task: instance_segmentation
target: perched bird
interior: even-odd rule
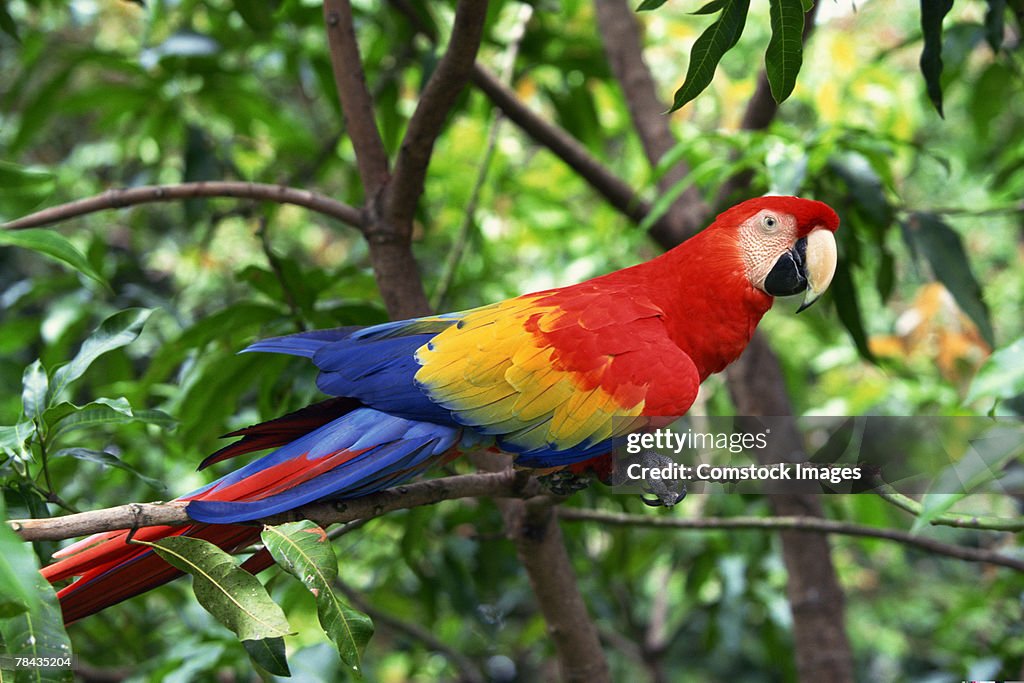
[[[656,259],[575,285],[525,295],[472,310],[356,328],[321,330],[259,341],[245,350],[306,356],[320,371],[316,385],[332,398],[280,418],[235,432],[241,439],[205,459],[200,467],[250,452],[274,448],[270,453],[185,497],[188,515],[197,522],[187,527],[146,527],[133,537],[150,541],[175,534],[203,538],[233,553],[259,538],[260,526],[243,524],[318,500],[354,498],[403,482],[465,450],[493,446],[514,455],[518,466],[542,469],[569,467],[607,453],[613,436],[644,427],[653,417],[685,415],[697,395],[699,383],[737,358],[775,297],[806,293],[801,310],[815,301],[829,285],[835,270],[837,214],[824,203],[792,197],[761,197],[725,210],[707,229]],[[95,535],[61,550],[42,574],[51,581],[80,577],[58,592],[65,619],[69,623],[170,580],[180,573],[144,546],[127,543],[127,530]],[[268,565],[264,555],[242,566],[254,571]]]

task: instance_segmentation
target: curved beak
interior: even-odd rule
[[[827,229],[820,228],[811,232],[807,237],[805,267],[807,286],[804,300],[797,312],[801,312],[814,303],[829,286],[835,273],[837,264],[837,246],[833,232]]]
[[[819,228],[797,241],[794,247],[780,256],[764,281],[763,286],[764,291],[773,296],[789,296],[805,292],[804,300],[797,312],[803,311],[815,302],[828,287],[833,278],[837,263],[837,248],[834,236],[830,230]]]

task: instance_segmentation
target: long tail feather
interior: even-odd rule
[[[462,429],[402,418],[364,407],[353,409],[346,399],[325,402],[283,418],[239,431],[244,445],[215,457],[212,461],[283,443],[281,447],[211,484],[178,500],[189,501],[187,512],[198,523],[183,527],[149,527],[138,530],[133,537],[146,542],[182,534],[210,541],[228,552],[236,552],[258,540],[261,527],[239,525],[318,500],[359,497],[410,479],[434,463],[452,456],[460,439]],[[75,576],[79,579],[58,592],[67,624],[157,586],[181,574],[148,548],[128,542],[129,531],[117,531],[91,536],[56,553],[57,562],[43,569],[43,575],[53,583]],[[249,571],[258,572],[273,563],[266,553],[257,553],[242,565]]]
[[[127,542],[128,531],[120,531],[107,534],[88,550],[60,561],[43,569],[43,575],[51,582],[78,575],[79,579],[57,592],[65,622],[69,624],[122,601],[159,586],[181,575],[180,571],[165,562],[153,551],[147,547]],[[257,526],[195,524],[187,527],[151,527],[139,531],[134,538],[151,542],[171,536],[185,535],[206,540],[229,552],[236,552],[258,540],[261,529]],[[245,568],[254,572],[266,567],[254,563]]]

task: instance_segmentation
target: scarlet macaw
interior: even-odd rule
[[[316,385],[332,398],[286,416],[233,433],[243,438],[205,459],[200,467],[245,453],[271,448],[277,449],[183,498],[194,524],[186,527],[147,527],[134,536],[147,541],[180,534],[206,539],[232,553],[257,541],[261,527],[241,524],[319,500],[359,497],[405,481],[466,449],[493,445],[514,455],[518,466],[543,469],[571,466],[608,452],[615,432],[643,427],[651,417],[684,415],[690,407],[702,381],[737,358],[775,297],[807,292],[801,310],[816,300],[829,285],[836,266],[837,214],[824,203],[792,197],[765,197],[746,201],[720,214],[712,225],[674,249],[650,261],[575,285],[521,296],[473,310],[375,325],[306,332],[257,342],[245,350],[306,356],[321,370]],[[91,536],[56,553],[58,561],[42,570],[49,581],[80,577],[58,592],[66,622],[71,622],[168,581],[180,574],[147,548],[126,543],[127,530]],[[255,571],[268,565],[264,556],[243,566]]]

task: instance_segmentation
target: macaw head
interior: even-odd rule
[[[716,223],[735,227],[735,235],[748,279],[753,287],[771,296],[788,296],[806,293],[799,311],[806,309],[827,289],[834,275],[837,263],[837,248],[834,233],[839,224],[839,218],[833,209],[823,202],[786,196],[770,196],[748,200],[733,207],[718,217]]]

